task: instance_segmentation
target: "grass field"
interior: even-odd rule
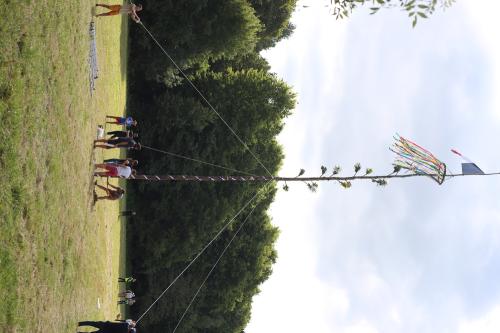
[[[77,320],[112,319],[122,310],[116,306],[117,277],[124,269],[125,223],[118,219],[119,204],[115,202],[99,202],[93,206],[92,160],[101,161],[103,153],[97,150],[93,154],[92,145],[98,123],[103,123],[105,114],[123,114],[125,109],[126,85],[127,23],[123,17],[109,17],[96,20],[97,44],[100,73],[94,96],[90,95],[88,58],[89,46],[88,30],[94,3],[86,0],[43,0],[21,1],[5,0],[0,2],[0,139],[0,332],[75,332]],[[107,152],[105,156],[116,156],[117,152]],[[102,307],[97,307],[98,297]]]

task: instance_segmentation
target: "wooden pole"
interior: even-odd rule
[[[400,178],[407,178],[429,176],[425,174],[413,174],[404,174],[374,175],[346,176],[330,176],[308,177],[282,177],[278,176],[274,177],[266,176],[212,176],[173,175],[131,175],[128,179],[133,180],[152,181],[150,182],[164,181],[177,182],[181,181],[188,182],[264,182],[268,181],[285,182],[295,182],[299,181],[306,182],[331,181],[336,181],[340,182],[344,181],[363,180],[373,181],[385,179]],[[500,175],[500,172],[479,175],[459,174],[449,174],[444,177],[448,178],[463,176],[481,176]]]

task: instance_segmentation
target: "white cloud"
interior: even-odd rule
[[[500,22],[498,19],[498,13],[500,13],[500,2],[496,0],[469,0],[458,3],[465,8],[466,18],[475,29],[477,38],[483,48],[488,56],[489,60],[489,66],[492,73],[493,82],[491,82],[492,86],[492,90],[496,92],[490,109],[499,121],[500,119],[500,96],[497,91],[500,91],[500,62],[497,60],[500,59],[500,46],[498,42],[500,39]]]
[[[362,321],[353,325],[349,326],[343,330],[341,331],[344,333],[378,333],[379,331],[373,327],[367,322],[366,321]]]
[[[462,320],[459,326],[458,333],[496,333],[500,332],[500,306],[497,306],[480,318],[473,320]]]

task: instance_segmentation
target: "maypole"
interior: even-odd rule
[[[153,182],[158,181],[183,182],[266,182],[270,181],[283,182],[297,182],[336,181],[340,182],[344,181],[363,180],[374,181],[395,178],[408,178],[425,176],[430,177],[438,177],[438,174],[428,174],[412,173],[410,174],[404,174],[372,175],[348,176],[327,176],[305,177],[284,177],[278,176],[274,177],[266,176],[240,176],[236,175],[232,176],[204,176],[182,175],[139,175],[131,176],[127,179],[134,180],[140,180]],[[449,174],[444,176],[444,178],[449,178],[463,176],[483,176],[500,175],[500,171],[495,173],[473,174]]]
[[[388,179],[401,178],[428,177],[434,180],[437,184],[441,185],[446,179],[463,176],[484,176],[499,175],[500,172],[490,173],[476,172],[480,169],[476,166],[473,173],[471,168],[463,168],[462,173],[458,174],[447,173],[447,169],[446,164],[442,162],[429,151],[417,144],[396,134],[395,141],[389,149],[397,155],[393,164],[394,169],[391,173],[383,175],[372,175],[372,169],[367,168],[364,173],[358,174],[361,170],[361,165],[358,163],[354,165],[354,174],[350,176],[340,176],[340,167],[334,167],[331,175],[326,175],[327,171],[327,167],[321,166],[321,176],[308,177],[302,176],[305,171],[301,170],[298,176],[293,177],[256,175],[220,175],[216,176],[208,175],[154,175],[140,174],[132,175],[127,179],[154,182],[284,182],[285,184],[289,182],[302,182],[307,184],[310,189],[314,191],[317,187],[317,182],[328,181],[338,182],[342,187],[347,188],[351,187],[351,181],[370,181],[380,186],[386,185]],[[458,152],[451,150],[456,154]],[[157,151],[161,150],[153,149]]]
[[[305,177],[284,177],[278,176],[274,177],[268,176],[201,176],[179,175],[139,175],[131,176],[127,179],[149,181],[163,181],[180,182],[184,181],[189,182],[266,182],[270,181],[283,182],[295,182],[300,181],[304,182],[317,181],[342,181],[365,180],[369,180],[374,181],[389,178],[405,178],[423,176],[428,176],[423,174],[407,174],[403,175],[375,175],[371,176],[367,175],[359,176],[348,176],[344,177],[340,176],[327,176]]]

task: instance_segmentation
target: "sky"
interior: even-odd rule
[[[500,332],[500,207],[496,198],[500,184],[500,177],[469,177],[448,180],[441,187],[429,179],[390,180],[384,189],[369,183],[355,183],[348,191],[332,183],[321,184],[317,193],[310,193],[304,184],[290,184],[290,192],[280,191],[270,210],[273,222],[281,231],[277,244],[278,259],[270,279],[263,284],[260,294],[254,298],[251,321],[245,333],[283,332],[347,333],[436,332]],[[460,0],[445,12],[438,11],[430,19],[420,21],[414,30],[405,14],[397,10],[386,10],[370,16],[366,10],[355,11],[348,20],[337,21],[317,2],[310,0],[298,4],[313,4],[308,9],[299,8],[294,14],[295,34],[264,54],[277,74],[290,84],[298,95],[298,104],[279,138],[286,155],[281,175],[295,175],[303,167],[308,175],[319,175],[321,166],[341,165],[344,175],[351,175],[354,162],[374,169],[375,174],[391,173],[394,156],[388,149],[396,133],[413,140],[431,151],[445,163],[452,172],[460,172],[460,160],[450,152],[451,147],[461,151],[487,172],[500,171],[500,151],[497,147],[500,119],[500,21],[495,17],[500,11],[500,0]]]

